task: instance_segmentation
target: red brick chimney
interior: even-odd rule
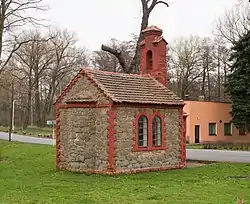
[[[167,43],[162,36],[162,30],[159,28],[155,26],[151,26],[149,27],[148,27],[142,31],[144,35],[145,39],[141,42],[140,43],[140,74],[149,74],[151,75],[157,80],[161,83],[166,86],[168,85],[167,74],[167,61],[166,57],[167,53]]]

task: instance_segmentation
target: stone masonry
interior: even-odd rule
[[[108,108],[103,107],[97,108],[59,108],[59,135],[58,146],[60,147],[59,152],[59,159],[58,168],[76,171],[90,171],[88,170],[104,171],[107,167],[107,130],[108,124],[107,120],[108,116],[107,114]],[[108,100],[100,90],[96,87],[85,77],[81,77],[66,96],[60,103],[61,106],[66,105],[69,99],[80,92],[83,98],[85,96],[93,101],[98,105],[99,103],[103,104],[108,103]]]
[[[75,171],[87,171],[91,170],[102,171],[107,168],[107,124],[107,109],[103,108],[74,108],[70,109],[64,109],[60,111],[60,162],[59,164],[60,168]]]
[[[117,124],[115,128],[116,132],[115,137],[116,140],[115,145],[115,155],[116,169],[117,171],[137,169],[146,168],[158,168],[175,166],[179,165],[180,161],[179,155],[180,149],[179,124],[179,114],[178,109],[153,109],[147,108],[142,111],[152,115],[153,111],[158,111],[161,115],[164,115],[164,121],[166,125],[166,135],[163,136],[166,137],[166,143],[167,147],[166,150],[140,151],[135,152],[133,151],[135,132],[135,128],[133,124],[135,120],[135,115],[140,113],[140,108],[121,107],[117,108],[116,119]]]

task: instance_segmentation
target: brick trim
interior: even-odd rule
[[[147,109],[145,108],[156,109],[176,109],[183,108],[185,104],[176,105],[176,104],[171,105],[163,104],[159,105],[161,104],[156,105],[158,104],[149,104],[133,103],[114,103],[114,107],[125,107],[140,108]]]
[[[108,111],[107,112],[108,117],[107,122],[108,122],[107,133],[107,153],[108,157],[107,166],[107,171],[110,172],[114,172],[115,170],[115,127],[117,124],[115,123],[116,113],[116,108],[112,106],[110,106]]]
[[[60,141],[59,139],[60,131],[60,116],[59,107],[59,103],[56,103],[56,168],[59,168],[60,158],[60,143],[59,145]]]
[[[59,105],[59,109],[77,108],[103,108],[107,107],[105,108],[112,106],[109,104],[98,104],[95,102],[85,102],[83,103],[70,103],[62,105]]]
[[[184,121],[183,110],[181,107],[179,110],[178,108],[179,114],[179,129],[180,145],[180,156],[179,154],[180,162],[180,166],[186,166],[186,144],[184,132]]]
[[[150,114],[145,111],[142,111],[138,113],[136,111],[135,116],[135,118],[133,123],[134,129],[134,136],[133,140],[134,140],[133,150],[134,152],[139,151],[145,151],[162,150],[166,150],[167,146],[166,145],[166,128],[165,117],[158,112],[159,111],[154,111],[153,114]],[[148,133],[148,146],[146,147],[139,147],[138,144],[138,121],[141,116],[146,116],[146,117],[148,121],[148,129],[147,127]],[[154,117],[155,117],[158,116],[161,120],[161,146],[153,146],[153,135],[152,126]]]
[[[101,170],[76,170],[75,172],[85,173],[92,174],[110,175],[125,174],[134,174],[138,173],[155,172],[171,170],[183,169],[185,167],[181,165],[176,165],[174,166],[160,167],[144,168],[128,170],[109,171]],[[63,170],[67,170],[67,168],[63,168],[65,169],[60,169]]]
[[[64,89],[61,93],[57,99],[54,104],[59,103],[62,101],[62,100],[70,90],[75,84],[76,83],[77,83],[80,78],[81,78],[83,74],[83,70],[81,69],[80,69],[77,74],[69,83]]]
[[[90,75],[87,70],[82,69],[81,68],[75,77],[74,77],[64,89],[61,93],[56,100],[54,104],[59,103],[60,103],[67,94],[78,81],[80,78],[86,76],[88,81],[93,84],[109,99],[110,99],[110,98],[100,86],[98,86],[98,85],[93,79]]]

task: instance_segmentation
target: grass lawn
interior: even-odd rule
[[[237,164],[221,163],[181,170],[170,171],[164,172],[146,173],[134,175],[107,176],[82,174],[58,171],[55,170],[55,150],[53,146],[11,143],[0,141],[0,150],[2,146],[2,159],[0,162],[0,203],[5,204],[13,204],[17,203],[34,204],[73,204],[77,203],[86,204],[162,204],[171,203],[196,204],[213,204],[217,203],[224,204],[236,203],[237,197],[243,196],[246,203],[250,203],[250,164]],[[235,176],[248,176],[248,179],[232,178]]]
[[[35,127],[36,126],[31,126],[29,127],[25,130],[22,129],[22,127],[15,127],[15,131],[14,129],[13,133],[21,135],[33,136],[37,137],[38,136],[44,137],[48,136],[52,136],[52,128],[47,127],[43,128]],[[9,131],[9,127],[6,127],[0,126],[0,132],[7,132]]]

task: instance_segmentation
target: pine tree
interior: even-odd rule
[[[250,31],[235,43],[232,48],[232,52],[230,58],[231,63],[232,61],[231,73],[228,79],[228,83],[227,90],[231,97],[232,103],[232,115],[233,119],[232,121],[235,126],[238,127],[246,126],[246,130],[250,133]]]

